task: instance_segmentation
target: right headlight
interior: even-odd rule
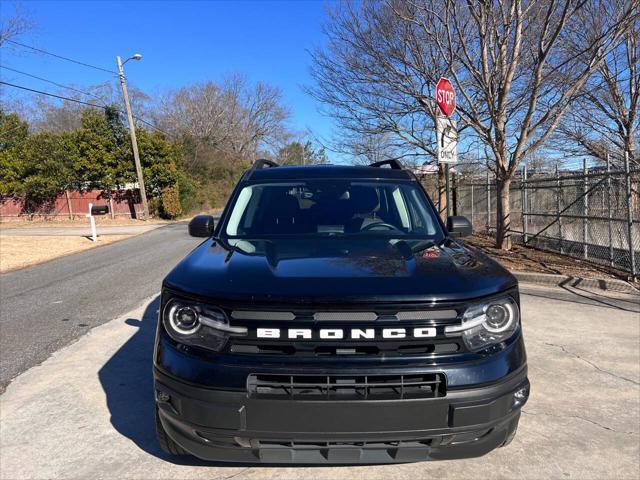
[[[168,300],[164,307],[162,314],[163,325],[169,336],[178,342],[210,349],[216,351],[221,351],[231,335],[247,335],[247,328],[230,325],[226,313],[219,307],[174,297]]]
[[[520,319],[519,309],[515,300],[508,295],[497,299],[474,305],[468,308],[463,315],[461,324],[447,326],[444,331],[448,336],[461,335],[468,349],[474,351],[482,350],[490,346],[498,344],[510,338],[519,329]]]

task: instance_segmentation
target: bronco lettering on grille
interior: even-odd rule
[[[413,329],[399,328],[385,328],[381,329],[367,328],[362,329],[356,328],[348,330],[340,329],[322,329],[316,330],[300,328],[283,329],[275,328],[257,328],[256,334],[257,338],[276,339],[283,338],[299,340],[309,340],[313,339],[330,340],[348,339],[355,340],[363,340],[380,338],[387,339],[418,338],[428,338],[436,336],[436,327],[418,327]]]

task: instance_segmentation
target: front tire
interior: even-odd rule
[[[188,452],[171,439],[166,432],[161,422],[158,411],[157,406],[155,411],[156,431],[156,436],[162,450],[166,453],[170,455],[179,456],[183,456],[188,455]]]

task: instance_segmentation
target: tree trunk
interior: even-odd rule
[[[68,189],[65,188],[65,195],[67,203],[68,213],[69,219],[72,220],[73,218],[72,204],[71,201]]]
[[[505,250],[510,250],[512,246],[511,237],[510,208],[510,191],[509,191],[511,180],[510,178],[499,178],[497,181],[497,196],[496,201],[497,205],[496,224],[496,247]]]
[[[442,220],[446,223],[447,217],[447,205],[446,184],[445,179],[444,164],[438,164],[437,180],[438,198],[438,204],[439,214]]]

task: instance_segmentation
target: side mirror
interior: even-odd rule
[[[472,234],[472,225],[466,217],[462,216],[451,216],[447,218],[447,229],[450,236],[454,238],[464,237]]]
[[[196,237],[209,237],[213,234],[214,228],[214,217],[210,215],[197,215],[189,222],[188,229],[190,235]]]

